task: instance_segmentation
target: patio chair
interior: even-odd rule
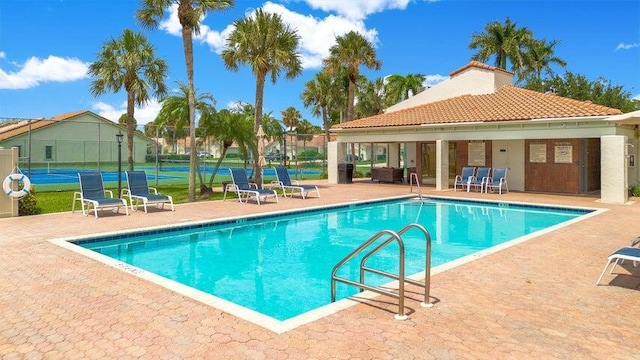
[[[302,185],[296,180],[292,181],[287,168],[283,166],[274,168],[277,179],[276,184],[281,187],[283,194],[286,199],[287,195],[287,191],[289,191],[289,197],[293,197],[294,192],[299,192],[304,200],[310,191],[315,191],[318,198],[320,197],[319,190],[316,185]]]
[[[507,168],[495,168],[493,172],[493,176],[488,178],[488,180],[485,185],[485,192],[488,192],[490,190],[495,191],[493,190],[498,189],[500,195],[501,193],[502,195],[503,189],[508,193],[507,173]]]
[[[146,174],[144,171],[126,171],[127,188],[122,190],[122,198],[128,197],[131,208],[134,212],[139,206],[141,202],[145,213],[147,213],[147,204],[156,204],[156,207],[163,208],[165,203],[169,203],[172,211],[175,211],[173,200],[171,196],[167,195],[158,194],[157,189],[152,187],[149,187]]]
[[[611,268],[610,272],[611,274],[617,265],[625,260],[629,260],[634,262],[634,266],[637,266],[637,263],[640,262],[640,248],[629,246],[628,247],[624,247],[617,250],[612,254],[608,258],[608,260],[601,274],[596,283],[596,285],[599,285],[609,265],[613,262],[613,266]]]
[[[468,193],[472,186],[475,190],[479,189],[481,193],[486,190],[485,185],[489,178],[490,180],[491,171],[491,167],[479,167],[475,175],[468,184],[467,191]]]
[[[255,198],[259,206],[261,204],[261,200],[265,202],[268,197],[274,197],[277,203],[278,201],[279,203],[277,194],[275,190],[262,189],[258,188],[257,184],[249,182],[246,172],[243,168],[231,168],[229,169],[233,183],[226,184],[224,190],[223,201],[225,201],[228,192],[235,192],[237,195],[240,202],[244,203],[248,202],[249,198]]]
[[[468,190],[470,182],[474,179],[475,172],[476,168],[474,167],[463,167],[462,171],[460,175],[456,175],[454,181],[454,191],[458,190],[457,189],[457,186],[461,186],[464,190],[465,186]]]
[[[80,192],[75,192],[72,207],[72,212],[75,212],[75,205],[78,200],[81,204],[83,215],[87,216],[92,207],[93,209],[95,217],[98,218],[98,209],[107,208],[113,208],[115,214],[119,212],[120,206],[125,208],[126,215],[129,215],[126,200],[119,198],[114,198],[112,190],[105,190],[102,175],[100,172],[83,172],[78,173],[80,185]]]

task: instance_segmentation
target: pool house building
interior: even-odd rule
[[[338,180],[338,163],[344,162],[348,155],[347,143],[379,144],[387,148],[387,167],[402,167],[406,173],[415,171],[421,184],[435,186],[435,190],[447,190],[452,186],[454,178],[464,166],[508,168],[508,190],[568,194],[600,193],[601,201],[611,203],[625,203],[628,199],[628,186],[639,181],[639,171],[636,162],[639,147],[637,135],[640,122],[640,111],[624,114],[620,110],[558,96],[553,93],[542,93],[513,86],[513,73],[478,62],[474,61],[450,73],[450,78],[388,109],[382,114],[334,125],[331,130],[336,136],[336,141],[329,144],[329,182],[334,183]]]

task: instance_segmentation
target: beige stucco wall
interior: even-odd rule
[[[474,95],[489,94],[505,85],[513,85],[512,76],[501,71],[495,71],[473,67],[465,70],[402,102],[387,108],[385,112],[390,112],[408,108],[449,98],[469,94]]]

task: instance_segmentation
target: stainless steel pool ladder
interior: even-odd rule
[[[421,200],[423,200],[423,196],[420,185],[420,181],[419,181],[417,173],[414,172],[410,173],[410,192],[413,193],[413,188],[414,182],[416,186],[418,191],[418,195]]]
[[[366,289],[370,291],[396,298],[399,300],[399,308],[395,318],[399,320],[407,319],[407,315],[404,312],[404,301],[405,283],[407,283],[424,288],[424,300],[420,305],[424,307],[431,307],[434,305],[429,302],[430,282],[431,244],[431,238],[429,233],[422,225],[415,223],[411,223],[406,226],[396,233],[390,230],[382,230],[370,238],[335,265],[332,272],[331,287],[331,301],[335,303],[336,293],[336,282],[340,282],[357,287],[362,291]],[[424,282],[411,279],[405,277],[405,253],[404,242],[401,236],[412,228],[416,228],[424,234],[426,242],[425,267],[425,277]],[[398,275],[375,269],[366,266],[366,261],[373,255],[394,241],[398,242],[399,252],[399,271]],[[360,262],[360,278],[359,282],[348,279],[337,275],[339,268],[372,245],[375,242],[385,235],[389,236],[387,239],[364,255]],[[393,279],[398,281],[398,293],[365,284],[365,272],[370,272]]]

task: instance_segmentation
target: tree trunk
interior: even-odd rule
[[[188,190],[188,201],[192,202],[195,201],[196,172],[197,170],[197,157],[195,131],[195,108],[194,85],[193,57],[192,34],[192,28],[183,24],[182,29],[183,46],[184,50],[189,92],[188,96],[189,108],[189,122],[190,152]],[[178,7],[191,7],[190,1],[181,1]]]
[[[266,73],[256,74],[256,86],[255,109],[255,116],[254,131],[257,135],[258,130],[262,125],[263,99],[264,87],[265,83]],[[254,167],[255,171],[253,175],[254,181],[260,187],[262,183],[262,169],[261,165],[259,161],[260,156],[264,156],[264,149],[261,148],[257,142],[262,140],[256,136],[256,152],[254,162]]]

